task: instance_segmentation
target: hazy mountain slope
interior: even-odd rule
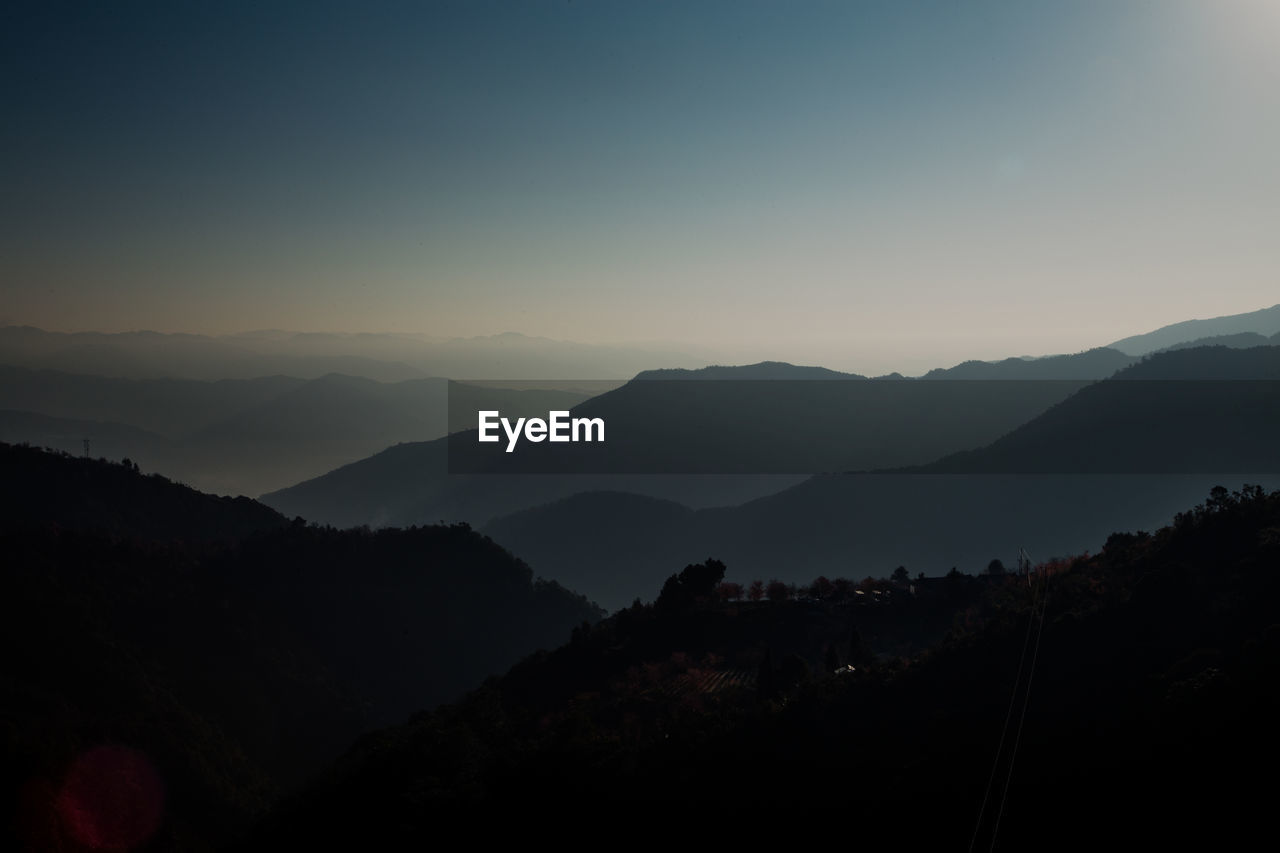
[[[1280,333],[1280,304],[1257,311],[1208,319],[1190,320],[1165,326],[1148,333],[1127,337],[1112,343],[1109,347],[1133,355],[1142,355],[1203,338],[1231,335],[1249,332],[1270,336]]]
[[[574,416],[603,418],[609,426],[609,438],[585,467],[547,465],[547,454],[566,445],[488,456],[495,445],[476,445],[466,435],[451,461],[447,442],[402,445],[314,480],[262,496],[265,501],[287,512],[334,523],[402,524],[451,518],[479,525],[496,516],[586,490],[635,491],[629,483],[644,484],[643,493],[691,505],[739,503],[798,480],[782,475],[929,461],[947,452],[989,442],[1067,396],[1083,382],[945,382],[838,380],[777,381],[785,376],[811,377],[816,369],[770,364],[763,369],[776,379],[757,379],[759,366],[647,374],[573,407]],[[685,474],[663,480],[653,475]]]
[[[1246,348],[1273,345],[1273,341],[1280,338],[1280,332],[1270,337],[1254,332],[1244,332],[1235,334],[1224,335],[1202,338],[1177,344],[1160,351],[1195,348],[1205,346],[1225,346],[1235,348]]]
[[[0,366],[0,408],[32,412],[54,417],[126,424],[173,439],[183,437],[241,411],[262,405],[304,385],[306,380],[284,376],[269,376],[255,379],[207,381],[170,379],[148,380],[122,379],[54,371]]]
[[[479,527],[498,516],[592,490],[622,491],[703,506],[738,503],[794,485],[805,477],[773,475],[745,476],[719,475],[484,475],[448,474],[445,441],[401,444],[306,482],[262,496],[263,502],[291,515],[298,515],[332,524],[377,526],[463,521]]]
[[[447,379],[425,379],[391,383],[334,374],[311,381],[285,377],[210,382],[169,379],[135,380],[0,367],[0,407],[26,411],[31,415],[0,418],[4,439],[80,453],[82,438],[91,438],[91,454],[118,460],[127,456],[148,472],[157,471],[211,492],[252,495],[310,478],[399,443],[433,438],[445,435],[449,402]],[[536,389],[522,390],[454,384],[453,396],[458,405],[499,409],[516,416],[543,414],[550,408],[567,408],[587,398],[585,393]],[[140,426],[165,438],[152,441],[128,429]]]
[[[928,472],[957,473],[1280,473],[1280,444],[1274,439],[1280,432],[1280,346],[1239,349],[1220,347],[1168,351],[1116,374],[1113,380],[1091,385],[985,448],[958,454],[919,469]]]
[[[641,380],[737,380],[741,381],[764,380],[863,380],[865,376],[831,370],[823,367],[794,365],[784,362],[766,361],[754,364],[729,366],[715,365],[697,369],[653,369],[640,372],[634,379]]]
[[[1118,526],[1148,529],[1167,523],[1179,509],[1224,480],[1216,476],[1154,476],[849,474],[821,476],[781,492],[737,506],[699,510],[686,518],[637,513],[633,501],[616,501],[606,495],[580,496],[595,505],[592,526],[581,525],[571,503],[495,520],[484,528],[497,542],[521,554],[540,576],[574,578],[579,591],[611,610],[627,605],[636,597],[650,597],[672,566],[717,556],[729,565],[729,579],[739,582],[776,578],[791,583],[808,583],[818,576],[885,577],[902,564],[913,574],[942,575],[953,566],[969,572],[981,571],[993,557],[1013,566],[1021,546],[1038,558],[1080,552]],[[1237,476],[1226,484],[1238,487],[1245,481],[1280,488],[1280,476]],[[613,548],[613,541],[626,541],[628,548]]]
[[[164,334],[146,331],[112,334],[89,332],[71,334],[50,332],[31,327],[0,327],[0,364],[132,378],[174,377],[206,380],[284,374],[311,379],[337,372],[391,383],[434,375],[462,379],[524,379],[545,380],[626,378],[645,368],[685,365],[706,360],[663,347],[590,345],[508,333],[486,337],[435,339],[417,335],[296,333],[268,331],[215,337],[186,334]]]
[[[593,496],[593,524],[578,525],[573,504],[564,503],[496,520],[486,527],[498,541],[522,554],[542,575],[573,577],[578,588],[608,607],[619,607],[660,581],[664,566],[718,556],[729,564],[734,581],[776,578],[804,583],[819,575],[886,576],[900,561],[914,573],[940,574],[953,565],[975,572],[996,556],[1010,564],[1020,546],[1041,557],[1083,550],[1110,529],[1159,525],[1229,474],[1233,487],[1247,481],[1280,486],[1280,454],[1273,436],[1280,434],[1280,382],[1237,381],[1246,377],[1275,376],[1280,348],[1231,349],[1211,348],[1156,355],[1104,382],[1091,385],[983,450],[960,454],[910,472],[825,476],[736,507],[702,510],[686,518],[653,517],[607,495]],[[630,543],[623,553],[609,549],[612,536]],[[582,539],[597,543],[598,554],[583,554]],[[634,575],[612,571],[613,559]]]
[[[621,492],[595,491],[576,494],[561,500],[498,518],[484,527],[482,532],[516,552],[524,554],[538,572],[555,576],[559,582],[574,589],[590,589],[595,600],[613,610],[630,603],[629,590],[634,598],[662,583],[660,566],[678,565],[690,553],[696,538],[692,527],[700,516],[687,507],[671,501]]]
[[[968,361],[950,368],[931,370],[921,378],[927,379],[1003,379],[1048,380],[1104,379],[1120,369],[1131,365],[1137,359],[1115,349],[1102,347],[1075,354],[1050,356],[1038,358],[1010,358],[994,362]]]
[[[286,441],[335,440],[379,443],[379,449],[393,443],[429,440],[446,434],[449,402],[449,380],[435,378],[383,383],[359,377],[333,374],[308,382],[262,404],[205,427],[192,437],[196,442],[244,439]],[[453,384],[455,404],[499,409],[513,416],[544,415],[550,409],[567,409],[587,398],[587,394],[543,389],[524,390]]]
[[[172,442],[161,436],[127,424],[59,418],[28,412],[0,410],[0,442],[12,444],[30,443],[34,446],[45,447],[78,456],[84,453],[84,438],[91,438],[90,455],[95,458],[102,457],[114,461],[129,458],[147,472],[171,468],[171,461],[174,456]]]

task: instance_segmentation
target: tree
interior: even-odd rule
[[[703,563],[687,565],[679,576],[680,583],[693,598],[708,598],[713,597],[726,572],[726,567],[724,563],[714,559],[710,558]]]
[[[753,602],[760,602],[765,596],[765,590],[763,582],[757,578],[750,584],[747,595],[749,600]]]
[[[666,581],[655,604],[655,611],[670,615],[678,615],[691,612],[699,601],[712,601],[718,598],[718,589],[726,570],[725,564],[715,559],[708,559],[705,563],[688,565],[677,575],[670,576]]]
[[[672,574],[665,582],[655,604],[655,612],[666,615],[680,615],[691,609],[693,604],[692,598],[681,583],[678,575]]]
[[[719,596],[722,601],[734,601],[739,600],[743,597],[744,591],[741,584],[730,582],[721,582],[717,589]]]
[[[910,577],[908,570],[904,566],[900,566],[896,568],[892,574],[891,579],[894,583],[901,585],[905,585],[909,583]]]
[[[990,561],[986,569],[986,574],[993,576],[1002,576],[1007,573],[1004,564],[997,558]]]
[[[770,601],[782,601],[788,599],[791,594],[791,590],[789,586],[783,582],[775,579],[770,581],[766,588],[766,593]]]

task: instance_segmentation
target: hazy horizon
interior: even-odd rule
[[[51,329],[34,326],[45,332],[60,334],[127,334],[197,335],[214,339],[271,339],[267,336],[308,336],[356,339],[363,337],[392,337],[432,346],[444,346],[461,343],[482,343],[514,335],[541,342],[659,353],[668,358],[682,354],[693,360],[681,367],[694,368],[712,364],[753,364],[766,361],[780,361],[800,365],[806,364],[866,375],[883,375],[895,372],[910,376],[971,361],[996,361],[1015,357],[1036,358],[1077,353],[1109,345],[1113,340],[1088,342],[1069,350],[1055,352],[1030,350],[1021,352],[998,351],[1003,339],[984,347],[916,350],[905,344],[892,349],[869,350],[850,343],[806,346],[763,344],[753,347],[710,347],[695,342],[650,340],[610,341],[565,340],[533,335],[510,329],[486,335],[467,336],[432,335],[408,332],[279,329],[251,329],[214,334],[175,330],[141,329]],[[1155,331],[1155,327],[1126,329],[1114,340]],[[1215,319],[1224,315],[1213,317],[1182,317],[1178,321]],[[1258,306],[1254,311],[1277,306]]]
[[[688,348],[717,361],[785,360],[865,373],[920,371],[972,359],[1076,352],[1172,323],[1251,311],[1274,304],[1280,260],[1269,225],[1280,216],[1280,13],[1263,0],[1053,3],[980,1],[966,4],[706,3],[394,4],[358,12],[296,4],[67,9],[28,3],[7,12],[3,197],[0,201],[0,325],[225,334],[247,329],[405,333],[462,338],[512,332],[564,341]]]

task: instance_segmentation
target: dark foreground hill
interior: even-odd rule
[[[1269,831],[1270,787],[1262,777],[1280,756],[1275,716],[1280,710],[1280,630],[1274,606],[1280,582],[1280,494],[1248,486],[1234,493],[1217,487],[1206,502],[1157,532],[1114,533],[1097,554],[1040,565],[1032,573],[950,577],[911,591],[881,583],[882,603],[837,584],[813,584],[800,600],[727,602],[713,595],[723,564],[693,564],[666,582],[656,604],[628,609],[576,635],[568,646],[531,658],[461,701],[365,739],[302,794],[278,809],[257,833],[255,849],[418,848],[453,826],[474,826],[486,816],[567,815],[590,824],[667,835],[685,824],[675,818],[693,808],[720,837],[779,831],[793,839],[829,833],[832,821],[844,821],[850,839],[877,849],[1150,849],[1168,844],[1232,848],[1251,832]],[[876,655],[868,636],[890,630],[927,632],[941,611],[950,615],[947,637],[927,651]]]
[[[135,465],[54,453],[37,448],[0,443],[0,470],[4,474],[0,489],[0,522],[7,530],[23,525],[55,525],[61,528],[108,531],[119,536],[153,540],[190,542],[238,539],[252,532],[285,526],[287,520],[273,509],[245,497],[233,498],[208,495],[156,474],[142,476]]]
[[[465,526],[343,531],[288,521],[257,502],[208,496],[117,464],[0,445],[0,708],[0,797],[6,806],[0,849],[44,850],[131,849],[129,816],[154,814],[152,850],[205,849],[235,837],[283,790],[291,788],[372,726],[403,720],[410,712],[453,698],[533,650],[562,644],[573,628],[600,617],[594,605],[554,584],[535,579],[527,565]],[[119,800],[130,791],[156,794],[130,811]]]

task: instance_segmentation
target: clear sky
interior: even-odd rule
[[[1017,354],[1074,351],[1180,320],[1257,310],[1280,298],[1280,3],[1275,0],[963,0],[859,2],[643,2],[187,3],[6,2],[0,21],[0,321],[63,330],[228,332],[262,328],[480,335],[511,330],[567,340],[696,342],[740,361],[779,358],[871,373]]]

